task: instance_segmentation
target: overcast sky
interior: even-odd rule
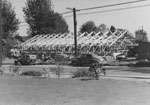
[[[127,9],[119,11],[108,12],[102,13],[97,13],[85,15],[78,15],[79,14],[92,12],[105,11],[115,9],[124,8],[128,7],[128,8],[136,6],[145,5],[150,5],[150,0],[148,0],[143,2],[132,4],[128,4],[120,6],[111,7],[107,8],[99,9],[85,11],[77,12],[77,29],[79,30],[80,26],[84,23],[90,20],[90,21],[94,21],[97,26],[103,23],[107,25],[109,27],[112,25],[118,28],[128,29],[130,32],[134,34],[135,30],[140,29],[141,29],[143,25],[144,30],[146,30],[149,35],[149,40],[150,38],[150,15],[150,6],[148,6],[137,8]],[[105,5],[113,4],[118,3],[133,1],[136,1],[134,0],[52,0],[54,7],[54,11],[57,12],[61,13],[69,11],[69,10],[66,9],[67,7],[79,9],[94,7]],[[15,10],[17,14],[17,18],[18,18],[22,21],[24,21],[24,15],[22,11],[22,9],[25,5],[26,0],[10,0],[12,3],[13,7],[15,7]],[[69,29],[72,33],[73,31],[73,17],[66,17],[72,15],[72,13],[70,13],[68,14],[62,15],[67,18],[65,18],[69,26]],[[20,35],[23,36],[27,35],[26,32],[26,28],[28,27],[25,22],[19,25],[21,26],[19,30]]]

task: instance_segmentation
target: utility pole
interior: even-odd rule
[[[2,0],[0,0],[0,68],[2,65]]]
[[[73,10],[73,15],[74,29],[74,41],[75,53],[75,57],[79,56],[78,55],[77,42],[77,24],[76,15],[76,11],[80,11],[75,9],[77,8],[72,8],[74,9],[70,8],[66,8],[72,10]]]
[[[76,58],[78,54],[76,53],[78,53],[77,49],[78,51],[77,46],[77,27],[76,14],[76,10],[77,9],[73,8],[73,12],[74,20],[74,38],[75,50],[75,56]]]

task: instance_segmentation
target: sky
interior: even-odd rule
[[[77,12],[77,30],[78,32],[82,24],[88,21],[94,21],[97,26],[104,23],[105,24],[109,27],[112,25],[116,27],[116,28],[120,28],[129,30],[133,35],[135,31],[135,30],[142,29],[143,26],[143,29],[148,33],[148,37],[150,40],[150,4],[150,0],[147,0],[147,1],[131,4],[129,4],[118,6],[106,8],[102,8],[91,10]],[[95,7],[106,5],[114,4],[119,3],[126,2],[135,1],[137,0],[52,0],[55,12],[62,13],[69,11],[71,11],[67,9],[67,7],[72,8],[81,9]],[[12,5],[15,9],[16,15],[17,13],[17,18],[19,18],[21,22],[25,21],[24,18],[24,14],[22,10],[23,7],[25,7],[25,4],[26,0],[8,0],[13,3],[12,4]],[[68,23],[70,32],[73,32],[73,18],[72,14],[74,13],[70,13],[63,15],[63,16],[67,22]],[[26,30],[27,32],[26,28],[29,26],[25,23],[21,23],[20,26],[19,31],[18,31],[21,36],[25,36],[27,35]],[[141,5],[149,5],[149,6],[147,6],[136,8],[121,10],[117,11],[105,12],[100,12],[102,11],[106,11],[123,8],[128,8],[136,6],[140,6]],[[100,13],[89,14],[83,15],[83,13],[90,13],[93,12],[98,12]]]

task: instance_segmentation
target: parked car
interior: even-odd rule
[[[122,61],[127,59],[126,55],[122,54],[116,56],[116,60],[121,60],[119,61],[123,60]]]
[[[15,58],[14,64],[17,65],[19,64],[24,65],[30,65],[31,61],[29,56],[28,55],[25,55],[21,56],[16,59]]]
[[[93,53],[89,54],[91,53],[84,53],[86,54],[81,54],[81,56],[77,57],[71,59],[71,65],[76,66],[89,66],[93,63],[104,63],[104,59],[100,56],[97,55]]]
[[[22,55],[16,59],[15,58],[14,64],[17,65],[19,64],[24,65],[30,65],[35,64],[36,59],[36,55],[32,55],[24,54]]]

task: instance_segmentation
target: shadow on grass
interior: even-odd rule
[[[79,80],[83,81],[88,81],[93,79],[90,78],[83,78]]]
[[[95,80],[99,80],[101,78],[98,79],[90,77],[85,77],[87,78],[79,78],[80,81],[86,81]]]

